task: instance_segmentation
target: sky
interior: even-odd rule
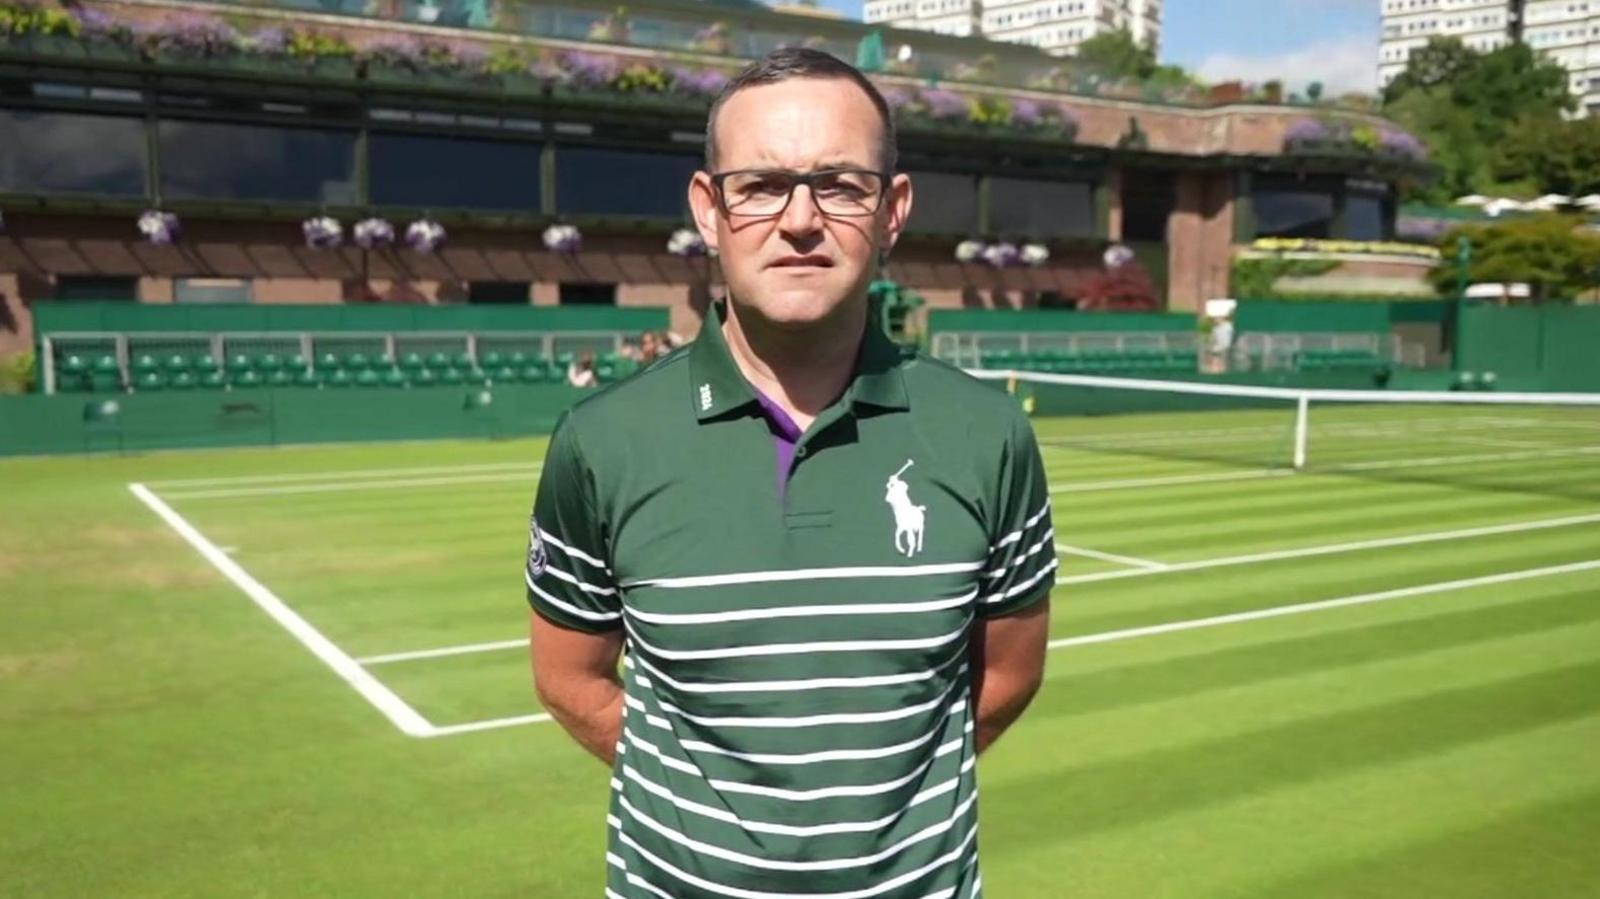
[[[1279,78],[1294,90],[1311,81],[1322,81],[1330,94],[1354,90],[1371,91],[1376,89],[1381,0],[1166,0],[1160,56],[1163,62],[1180,64],[1209,81],[1237,79],[1258,82]],[[822,0],[823,4],[859,19],[861,0]]]

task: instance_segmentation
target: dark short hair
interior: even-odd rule
[[[853,82],[866,94],[878,112],[882,123],[883,137],[880,149],[880,168],[886,172],[893,172],[897,161],[896,137],[892,114],[886,101],[875,85],[853,66],[826,52],[805,47],[789,47],[776,50],[745,68],[727,83],[711,105],[706,127],[706,168],[715,172],[716,162],[715,124],[720,110],[729,97],[746,88],[777,83],[798,78],[825,79],[843,79]]]

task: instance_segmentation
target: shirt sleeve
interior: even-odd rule
[[[1014,417],[999,475],[996,523],[991,534],[991,546],[983,573],[982,598],[978,613],[987,618],[1013,614],[1047,597],[1054,585],[1054,575],[1059,563],[1055,550],[1049,491],[1037,442],[1028,420],[1019,414]]]
[[[528,601],[539,614],[562,626],[586,632],[610,631],[622,626],[621,595],[607,561],[607,529],[597,512],[593,473],[585,463],[569,414],[563,414],[552,436],[540,478],[531,519],[525,574]]]

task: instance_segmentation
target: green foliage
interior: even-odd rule
[[[991,96],[980,96],[973,99],[969,108],[969,121],[981,125],[1006,125],[1011,123],[1013,116],[1013,107],[1010,101],[1003,98]]]
[[[484,71],[490,75],[506,75],[527,72],[530,62],[526,53],[520,48],[512,46],[501,46],[491,53],[485,64]]]
[[[0,34],[19,36],[31,34],[77,36],[80,32],[80,25],[76,17],[62,9],[37,7],[29,4],[9,3],[0,3]]]
[[[34,390],[37,379],[37,362],[35,354],[32,350],[28,350],[0,357],[0,394],[17,393],[27,393]]]
[[[617,90],[625,92],[664,92],[670,87],[671,81],[670,76],[660,68],[643,64],[636,64],[626,68],[618,75],[613,85]]]
[[[1180,67],[1160,64],[1152,47],[1135,41],[1130,32],[1124,29],[1098,33],[1078,45],[1076,58],[1085,67],[1111,79],[1130,79],[1151,83],[1158,88],[1174,88],[1191,86],[1196,83],[1194,77]]]
[[[1456,38],[1435,38],[1411,55],[1406,69],[1385,88],[1383,113],[1417,135],[1429,147],[1431,160],[1440,168],[1440,176],[1431,186],[1417,189],[1414,198],[1441,204],[1465,193],[1486,193],[1520,186],[1506,183],[1491,164],[1497,148],[1529,123],[1559,121],[1563,112],[1573,109],[1575,102],[1568,91],[1566,69],[1519,44],[1484,53],[1473,51]],[[1544,190],[1543,178],[1533,177],[1523,189]],[[1502,167],[1508,171],[1527,168],[1520,162]]]
[[[1484,225],[1467,225],[1450,230],[1440,242],[1446,260],[1456,260],[1461,239],[1471,239],[1472,255],[1467,277],[1473,283],[1527,283],[1535,300],[1570,298],[1600,283],[1600,236],[1582,229],[1583,222],[1575,216],[1544,214],[1513,218]],[[1454,295],[1458,273],[1455,264],[1442,265],[1430,273],[1430,281],[1441,295]]]
[[[1308,260],[1275,258],[1238,258],[1232,262],[1230,283],[1232,296],[1237,299],[1254,299],[1275,298],[1281,293],[1273,287],[1278,280],[1285,277],[1312,277],[1327,273],[1338,267],[1339,262],[1331,260]]]
[[[1556,193],[1578,196],[1600,191],[1600,119],[1586,118],[1570,121],[1560,118],[1533,118],[1519,121],[1497,146],[1490,160],[1490,169],[1495,178],[1502,183],[1519,183],[1527,185],[1536,193]]]
[[[287,55],[295,58],[310,59],[353,57],[355,53],[354,46],[340,36],[298,30],[289,34],[286,46]]]

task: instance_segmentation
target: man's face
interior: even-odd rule
[[[802,328],[830,317],[852,303],[864,303],[880,249],[887,250],[899,236],[911,207],[911,184],[904,174],[883,185],[884,198],[875,215],[839,216],[821,213],[809,186],[797,185],[786,207],[780,214],[761,216],[732,215],[720,204],[709,174],[699,171],[690,185],[690,202],[703,240],[718,252],[731,296],[740,309],[751,309],[776,327]],[[881,172],[882,123],[872,102],[858,86],[845,79],[800,78],[738,91],[723,104],[716,120],[717,173],[758,169],[802,173],[841,168]]]

